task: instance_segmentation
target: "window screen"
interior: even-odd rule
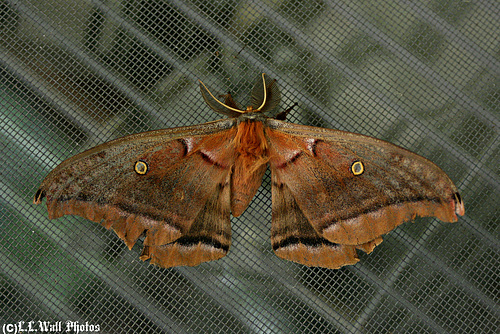
[[[500,138],[499,4],[495,1],[379,1],[219,0],[23,1],[0,1],[0,130],[2,171],[0,181],[0,320],[3,332],[12,333],[27,328],[120,333],[498,333],[500,320],[499,295]],[[454,180],[465,202],[466,214],[452,225],[428,217],[406,223],[384,237],[384,242],[369,255],[360,253],[360,263],[337,270],[311,268],[279,259],[273,254],[269,238],[271,222],[271,185],[269,171],[249,208],[238,218],[232,217],[232,247],[227,257],[195,267],[160,268],[139,260],[141,241],[130,251],[112,231],[81,217],[67,216],[49,221],[45,205],[32,205],[33,196],[46,174],[63,160],[90,147],[129,134],[155,129],[197,124],[222,118],[206,107],[198,88],[198,78],[217,93],[229,92],[245,106],[253,84],[262,72],[276,79],[282,92],[281,110],[298,103],[288,116],[290,122],[360,133],[390,141],[433,160]]]

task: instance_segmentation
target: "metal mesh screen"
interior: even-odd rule
[[[139,1],[15,1],[1,0],[0,5],[0,128],[2,169],[0,184],[0,322],[4,332],[50,325],[55,332],[78,324],[81,332],[126,333],[446,333],[498,333],[500,318],[499,296],[500,130],[499,2],[495,1],[301,1],[297,0]],[[271,198],[269,173],[247,211],[240,218],[232,218],[233,246],[225,258],[195,267],[164,269],[139,261],[140,243],[130,252],[114,233],[93,222],[72,215],[49,221],[45,205],[34,206],[31,200],[44,176],[62,160],[93,146],[124,135],[154,129],[196,124],[221,118],[206,107],[198,89],[197,78],[219,92],[231,91],[244,105],[254,81],[262,71],[277,79],[282,92],[282,109],[299,102],[288,118],[290,122],[352,131],[388,140],[429,158],[445,170],[460,189],[467,211],[454,225],[427,218],[405,224],[388,234],[371,255],[360,254],[361,262],[338,270],[310,268],[276,258],[270,246]]]

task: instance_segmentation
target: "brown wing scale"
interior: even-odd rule
[[[168,267],[185,265],[194,266],[207,261],[216,260],[226,255],[229,249],[231,236],[230,215],[230,183],[228,177],[224,183],[219,184],[217,188],[212,194],[203,208],[199,213],[191,227],[187,233],[173,242],[166,244],[145,245],[140,258],[143,260],[151,259],[151,263],[156,264],[162,267]]]
[[[204,229],[217,228],[214,240],[219,239],[218,243],[200,236],[198,244],[184,242],[184,254],[187,248],[205,247],[212,250],[212,254],[199,259],[206,261],[220,257],[229,249],[230,222],[221,201],[226,200],[229,192],[228,182],[234,159],[234,151],[231,147],[235,132],[234,123],[231,119],[198,126],[149,132],[125,137],[96,147],[64,161],[45,178],[35,196],[34,202],[38,204],[46,195],[49,218],[57,218],[68,214],[79,215],[113,229],[129,248],[133,247],[139,237],[144,234],[145,254],[149,253],[155,263],[169,263],[160,257],[169,253],[152,250],[151,247],[166,245],[187,236],[193,238],[200,227],[199,217],[213,217],[205,223]],[[135,164],[139,161],[146,163],[146,172],[142,175],[135,171]],[[189,265],[197,261],[178,259],[175,265]],[[219,190],[223,193],[214,197]]]
[[[270,166],[275,184],[286,185],[297,206],[287,205],[295,211],[300,210],[307,221],[319,237],[335,244],[350,245],[369,252],[382,241],[381,236],[402,223],[413,219],[417,216],[435,216],[443,221],[452,222],[457,221],[457,215],[464,215],[464,207],[455,185],[441,169],[428,160],[395,145],[373,138],[346,132],[297,125],[269,119],[265,134],[269,141]],[[283,220],[273,215],[273,224]],[[278,187],[274,187],[272,191],[278,191]],[[290,217],[287,221],[295,223]]]
[[[320,236],[307,219],[302,212],[287,185],[276,180],[275,174],[273,174],[272,187],[272,221],[271,238],[272,248],[278,257],[310,266],[318,266],[335,269],[345,265],[354,264],[359,261],[355,246],[332,243],[328,240]]]

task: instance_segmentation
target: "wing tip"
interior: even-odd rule
[[[44,197],[45,199],[46,194],[45,189],[44,191],[41,187],[40,189],[38,189],[35,195],[33,200],[33,204],[40,204],[42,201]]]
[[[460,194],[458,193],[460,192],[455,192],[453,196],[453,198],[455,206],[455,213],[461,216],[462,216],[465,214],[465,210],[464,203]]]

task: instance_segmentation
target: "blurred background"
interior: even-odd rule
[[[499,295],[500,135],[500,6],[498,1],[430,0],[426,1],[230,0],[204,1],[159,0],[85,1],[0,1],[0,136],[2,171],[0,181],[0,320],[4,332],[20,321],[63,321],[70,321],[97,326],[104,333],[499,333],[500,318]],[[454,180],[465,202],[466,215],[453,225],[428,218],[405,224],[388,234],[371,255],[360,254],[360,263],[337,270],[310,268],[276,258],[270,246],[271,200],[269,172],[251,205],[240,218],[232,218],[233,244],[225,258],[195,267],[161,269],[139,260],[142,241],[130,251],[114,233],[91,221],[71,216],[48,221],[46,205],[33,206],[32,199],[45,175],[63,160],[90,147],[124,135],[155,129],[196,124],[221,118],[206,106],[198,89],[198,78],[218,93],[230,92],[245,106],[252,86],[262,71],[277,79],[282,93],[282,110],[297,102],[298,106],[287,116],[290,122],[357,132],[393,142],[426,157],[438,164]]]

